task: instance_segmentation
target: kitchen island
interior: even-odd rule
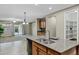
[[[69,40],[66,41],[62,40],[58,39],[60,40],[54,40],[53,39],[54,43],[48,44],[45,43],[40,41],[40,40],[37,39],[44,38],[44,39],[47,38],[42,36],[42,37],[37,36],[39,37],[31,36],[27,36],[27,38],[29,41],[30,39],[32,43],[31,47],[32,45],[32,55],[74,55],[78,54],[78,45],[77,41],[73,41]]]

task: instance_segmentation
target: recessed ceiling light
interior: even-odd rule
[[[76,9],[74,12],[78,12]]]
[[[28,21],[27,23],[23,22],[23,24],[28,24]]]
[[[26,24],[28,24],[27,22]]]
[[[14,24],[16,21],[13,21]]]
[[[35,4],[35,6],[38,6],[38,4]]]
[[[25,24],[25,22],[22,23]]]
[[[51,8],[53,7],[49,7],[49,10],[53,9]]]

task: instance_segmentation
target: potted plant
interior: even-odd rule
[[[1,24],[0,27],[0,38],[2,34],[3,34],[4,30],[3,26]]]

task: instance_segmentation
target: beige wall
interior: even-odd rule
[[[47,29],[51,29],[52,31],[49,31],[52,32],[52,36],[55,36],[62,39],[64,38],[64,23],[63,22],[64,22],[64,12],[59,12],[55,14],[52,14],[51,16],[46,17],[46,25],[47,27],[46,27]],[[55,17],[54,19],[53,17]],[[54,20],[56,20],[55,22]],[[50,18],[50,17],[52,17]],[[51,21],[50,21],[51,20]],[[49,23],[48,23],[49,22]],[[56,27],[55,27],[56,26]],[[53,27],[53,28],[52,28]],[[52,31],[53,31],[53,32]],[[54,32],[55,31],[55,32]],[[56,33],[56,34],[55,34]]]
[[[47,17],[46,20],[46,29],[50,31],[50,37],[56,37],[56,17]]]
[[[46,18],[50,17],[54,17],[55,15],[56,19],[56,37],[61,38],[59,39],[64,39],[64,12],[69,10],[76,9],[78,8],[79,11],[79,4],[78,6],[76,6],[66,9],[59,11],[55,13],[53,13],[49,15],[46,16]],[[50,20],[48,19],[47,19],[48,21]],[[48,27],[50,27],[49,25]],[[78,18],[78,20],[79,20],[79,19]],[[54,35],[54,34],[53,33],[53,35]]]
[[[56,19],[56,37],[61,38],[59,39],[64,39],[64,12],[60,12],[56,14],[55,13]]]
[[[37,36],[37,22],[33,22],[35,23],[32,23],[32,34],[33,36]]]

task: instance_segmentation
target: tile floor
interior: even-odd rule
[[[0,43],[0,55],[27,55],[28,54],[27,51],[27,41],[25,40],[15,40],[17,41],[12,41],[8,42]]]

